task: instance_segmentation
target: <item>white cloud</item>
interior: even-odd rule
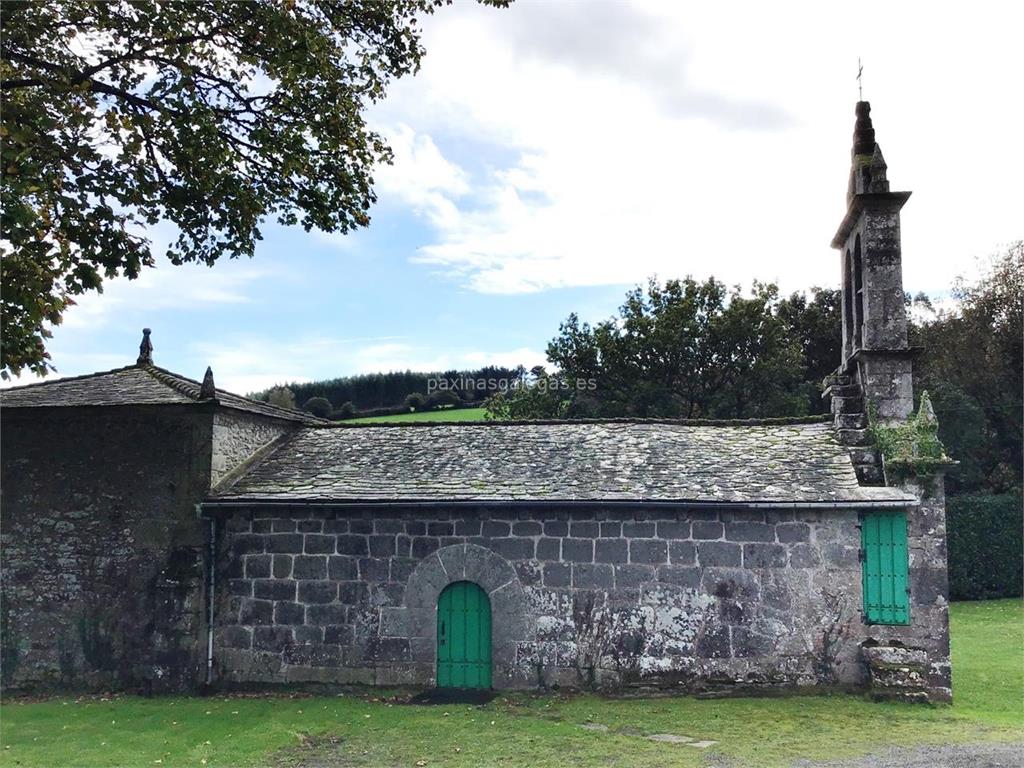
[[[838,282],[838,260],[828,244],[844,212],[857,58],[864,58],[866,89],[894,188],[916,190],[904,214],[905,282],[908,290],[943,291],[957,273],[972,271],[974,257],[1020,236],[1022,158],[1015,138],[1024,116],[1010,73],[1024,70],[1024,58],[1015,37],[1020,10],[982,6],[967,12],[935,5],[923,16],[919,9],[867,4],[857,12],[875,20],[868,36],[839,10],[812,3],[741,6],[610,2],[597,4],[523,3],[501,10],[464,5],[431,18],[426,25],[428,54],[419,76],[399,82],[376,118],[393,129],[397,160],[393,178],[383,177],[383,190],[400,196],[432,226],[435,235],[415,256],[475,291],[518,294],[564,286],[635,283],[649,276],[714,275],[729,282],[776,279],[785,290]],[[458,148],[461,141],[493,149],[495,156],[514,158],[470,175],[438,151],[438,145]]]
[[[380,167],[375,173],[375,188],[381,201],[395,200],[409,206],[439,228],[451,227],[458,214],[455,201],[470,190],[467,174],[463,169],[445,159],[429,136],[416,134],[408,125],[401,124],[392,130],[385,131],[385,137],[394,152],[394,164]]]
[[[202,265],[190,264],[175,266],[162,261],[157,267],[143,270],[137,279],[116,278],[104,281],[102,293],[91,292],[75,298],[75,305],[65,313],[61,328],[68,330],[84,329],[92,331],[105,324],[112,318],[129,311],[187,310],[205,306],[246,303],[251,301],[246,292],[248,287],[268,277],[273,273],[269,267],[252,264],[219,264],[215,270]]]

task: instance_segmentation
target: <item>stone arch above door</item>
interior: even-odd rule
[[[528,607],[527,597],[514,568],[507,560],[487,548],[471,544],[455,544],[441,549],[423,559],[410,574],[405,587],[401,609],[401,623],[407,632],[417,660],[433,663],[436,658],[436,612],[439,595],[449,584],[460,581],[470,581],[480,586],[487,594],[491,604],[493,635],[492,659],[494,688],[521,686],[525,682],[518,679],[516,671],[516,655],[519,644],[532,641],[535,635],[535,625]]]

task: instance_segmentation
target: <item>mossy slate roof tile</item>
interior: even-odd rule
[[[212,401],[200,398],[201,383],[150,364],[137,364],[109,371],[45,381],[0,391],[0,406],[7,408],[28,408],[188,404]],[[283,408],[234,394],[217,388],[215,402],[224,407],[275,418],[311,424],[324,422],[306,413]]]
[[[617,422],[507,423],[461,423],[395,427],[302,428],[209,501],[322,502],[357,503],[397,502],[624,501],[751,503],[908,501],[914,498],[899,489],[859,487],[848,450],[836,442],[830,424],[813,423],[718,426],[660,422]]]

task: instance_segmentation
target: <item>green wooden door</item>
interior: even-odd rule
[[[491,614],[488,596],[480,586],[470,582],[463,581],[450,584],[441,594],[438,601],[437,620],[437,686],[444,687],[486,689],[491,688]]]
[[[908,624],[910,620],[908,583],[908,557],[906,516],[904,512],[874,512],[865,514],[862,518],[862,548],[861,552],[865,618],[868,623],[881,624]]]

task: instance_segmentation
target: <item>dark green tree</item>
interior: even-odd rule
[[[952,290],[958,306],[950,311],[938,311],[911,326],[911,343],[924,347],[924,353],[915,364],[915,390],[928,390],[938,417],[940,437],[949,455],[961,464],[949,477],[951,492],[1002,492],[1021,487],[1024,455],[1024,426],[1022,398],[1024,387],[1024,241],[1019,241],[994,258],[977,281],[959,279]]]
[[[538,379],[502,397],[490,400],[492,416],[541,417],[631,416],[644,417],[735,418],[805,414],[809,408],[800,340],[780,314],[776,286],[756,283],[748,296],[711,278],[702,283],[689,278],[660,284],[650,280],[646,290],[638,287],[629,293],[617,316],[592,327],[571,314],[547,348],[547,357],[558,373]]]
[[[423,409],[431,411],[446,407],[452,407],[461,405],[462,401],[458,394],[451,390],[437,390],[426,397]]]
[[[813,287],[808,294],[796,292],[778,302],[778,317],[788,325],[800,345],[803,360],[805,385],[809,413],[823,413],[828,411],[829,404],[822,399],[821,381],[838,367],[842,351],[842,320],[839,290]]]
[[[76,295],[102,288],[103,280],[119,275],[132,278],[156,261],[145,229],[161,220],[174,224],[179,234],[165,254],[172,263],[199,262],[212,265],[221,257],[251,256],[266,219],[337,233],[368,224],[368,209],[374,201],[372,168],[392,158],[388,146],[364,121],[365,108],[382,98],[390,81],[417,70],[423,53],[418,20],[449,0],[200,0],[160,2],[153,0],[52,0],[48,2],[6,1],[0,7],[0,74],[3,156],[0,201],[2,208],[2,375],[27,369],[43,375],[50,367],[44,342]],[[491,5],[506,5],[508,0],[482,0]]]
[[[327,418],[334,408],[328,399],[321,397],[313,397],[306,400],[301,409],[321,418]]]

